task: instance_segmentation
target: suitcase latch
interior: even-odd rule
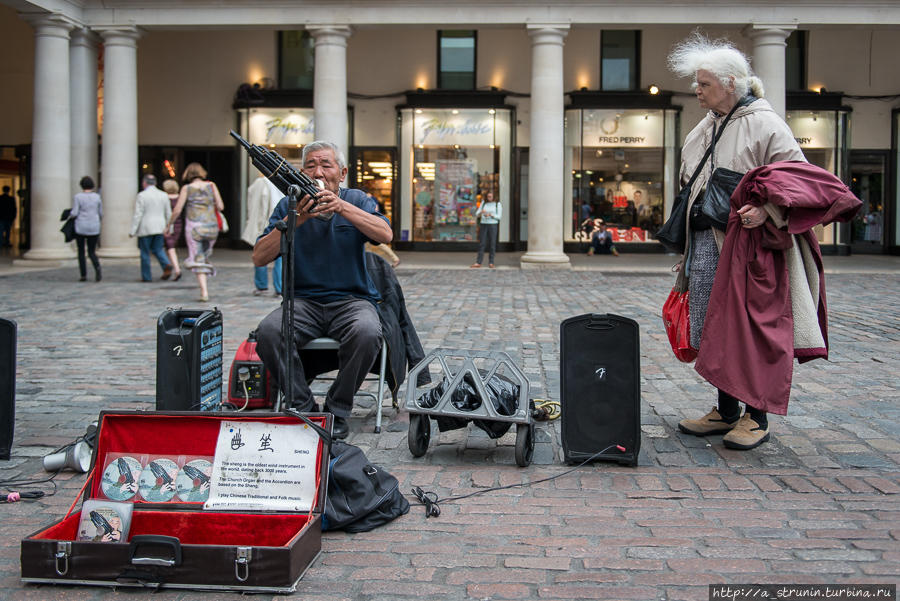
[[[66,575],[69,567],[69,557],[71,553],[71,541],[58,541],[57,547],[57,551],[55,555],[55,571],[61,576]]]
[[[252,557],[252,547],[236,547],[235,571],[235,575],[238,581],[245,582],[249,577],[249,563]]]

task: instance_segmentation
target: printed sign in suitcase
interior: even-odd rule
[[[21,573],[24,582],[271,592],[292,592],[321,549],[321,515],[325,500],[329,446],[313,428],[295,415],[228,413],[106,411],[100,414],[97,444],[84,490],[82,508],[27,537],[21,542]],[[331,432],[331,414],[306,414],[307,420]]]

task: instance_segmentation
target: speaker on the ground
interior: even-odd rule
[[[182,310],[168,309],[159,316],[157,332],[157,363],[156,408],[162,411],[206,411],[218,409],[222,400],[223,344],[223,320],[220,310]]]
[[[15,386],[17,325],[15,321],[0,318],[0,459],[9,460],[13,441],[15,415]]]
[[[566,463],[579,463],[606,449],[594,459],[614,461],[637,466],[640,443],[640,373],[639,328],[634,320],[611,314],[585,314],[564,320],[560,327],[560,362],[562,421],[562,442]],[[615,446],[625,447],[623,452]]]

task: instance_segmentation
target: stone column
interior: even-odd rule
[[[128,235],[132,221],[135,198],[139,188],[138,145],[137,134],[137,84],[136,43],[140,33],[136,27],[126,26],[99,30],[104,42],[104,100],[101,157],[101,194],[103,201],[103,212],[100,257],[138,257],[137,245]]]
[[[317,26],[306,26],[315,41],[314,96],[315,139],[333,142],[344,152],[345,158],[349,161],[348,146],[347,81],[346,58],[347,40],[351,34],[350,28],[343,26]]]
[[[69,42],[69,33],[75,24],[60,15],[25,17],[35,28],[34,114],[33,121],[30,197],[31,229],[31,247],[23,258],[27,261],[68,259],[74,256],[72,246],[66,243],[60,231],[60,214],[73,203],[70,170]]]
[[[71,164],[71,185],[73,194],[81,191],[77,181],[83,176],[88,174],[96,183],[98,179],[97,79],[98,36],[85,27],[79,27],[72,31],[70,46]]]
[[[753,70],[762,81],[765,89],[766,100],[770,103],[777,114],[784,118],[786,107],[786,78],[785,58],[786,40],[792,31],[796,29],[796,25],[750,24],[744,30],[744,34],[753,41],[753,58],[752,62]]]
[[[528,250],[521,259],[521,267],[550,266],[569,267],[569,260],[563,251],[563,201],[566,182],[564,171],[564,100],[563,77],[563,44],[569,25],[527,25],[528,32],[532,39],[532,72],[530,118]]]

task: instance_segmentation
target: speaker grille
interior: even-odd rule
[[[585,314],[562,321],[560,334],[561,362],[562,441],[566,460],[570,462],[583,460],[611,445],[622,445],[627,449],[624,454],[614,448],[598,457],[636,465],[640,442],[640,374],[639,331],[636,321],[611,314]]]

